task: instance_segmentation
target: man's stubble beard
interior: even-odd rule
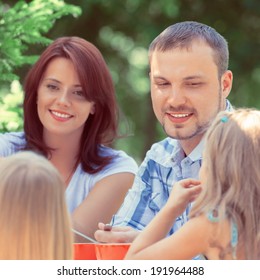
[[[224,110],[224,104],[221,103],[222,99],[221,88],[219,91],[218,106],[217,110],[215,114],[212,119],[208,121],[201,124],[195,123],[195,131],[192,133],[186,136],[182,136],[179,132],[178,134],[178,129],[180,129],[184,126],[179,124],[175,125],[176,133],[173,135],[168,134],[165,127],[165,123],[163,121],[162,126],[164,131],[168,137],[178,140],[188,140],[198,135],[202,135],[206,133],[207,130],[216,116],[220,111]],[[198,116],[197,111],[195,110],[193,110],[193,114],[196,116]]]

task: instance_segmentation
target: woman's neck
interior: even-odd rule
[[[50,162],[55,166],[61,175],[66,185],[67,186],[77,166],[78,157],[80,148],[80,140],[75,137],[68,135],[64,136],[64,135],[60,136],[58,135],[52,136],[44,134],[44,140],[47,146],[53,149],[49,158]]]

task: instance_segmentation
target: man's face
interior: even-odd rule
[[[199,41],[194,41],[190,49],[175,49],[164,52],[158,51],[153,51],[150,63],[151,69],[150,75],[151,83],[151,94],[154,112],[157,118],[162,125],[165,131],[168,136],[179,140],[183,143],[191,150],[198,144],[209,125],[219,111],[225,109],[225,99],[228,95],[231,89],[232,81],[232,73],[228,70],[219,80],[218,69],[213,59],[213,51],[206,43]]]

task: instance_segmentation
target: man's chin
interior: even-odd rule
[[[189,132],[191,133],[186,133],[182,132],[184,133],[177,132],[179,133],[175,132],[174,133],[172,132],[166,131],[164,132],[168,135],[167,136],[173,139],[180,140],[188,140],[193,139],[193,138],[198,136],[199,135],[204,133],[200,133],[197,131],[192,132],[194,133]]]

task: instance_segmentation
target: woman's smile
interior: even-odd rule
[[[50,113],[53,118],[58,121],[67,121],[72,118],[73,118],[73,115],[68,114],[64,112],[62,112],[55,110],[49,110]]]

